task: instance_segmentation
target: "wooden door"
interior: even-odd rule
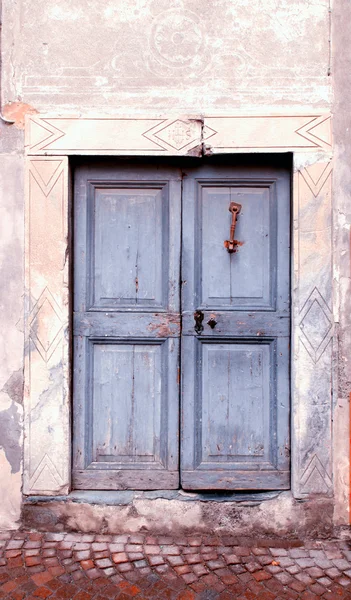
[[[181,192],[181,171],[176,168],[148,168],[140,164],[122,163],[109,166],[79,167],[75,174],[74,225],[74,342],[73,487],[77,489],[171,489],[179,486],[179,339],[180,333],[179,296]]]
[[[73,486],[77,489],[176,489],[179,485],[179,440],[181,459],[181,486],[186,489],[285,489],[289,487],[289,345],[290,321],[289,274],[289,172],[284,169],[221,167],[211,160],[175,163],[164,168],[159,165],[122,162],[78,168],[75,175],[74,230],[74,343]],[[229,238],[232,217],[229,208],[231,201],[242,205],[235,232],[238,252],[229,254],[223,242]]]
[[[282,169],[273,170],[253,168],[211,167],[211,160],[206,165],[186,171],[183,184],[182,313],[182,404],[181,482],[184,489],[284,489],[289,487],[289,344],[290,322],[289,273],[289,172]],[[229,210],[231,201],[242,205],[234,236],[240,242],[235,253],[229,253],[223,244],[229,237],[232,216]],[[194,312],[197,317],[197,332],[194,327]]]

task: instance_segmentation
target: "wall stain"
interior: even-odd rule
[[[2,113],[4,118],[8,122],[12,122],[16,128],[20,129],[24,129],[25,125],[25,115],[30,114],[37,114],[39,111],[34,108],[30,105],[25,103],[19,102],[8,102],[3,108]]]
[[[21,368],[14,372],[6,382],[1,391],[6,393],[10,397],[12,401],[22,405],[23,403],[23,390],[24,382],[23,369]]]
[[[20,416],[16,403],[13,401],[10,407],[6,410],[0,412],[0,445],[4,450],[6,458],[10,464],[12,474],[16,473],[20,470],[22,451],[20,444],[21,431]]]

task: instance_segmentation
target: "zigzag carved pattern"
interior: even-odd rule
[[[332,480],[317,454],[313,454],[313,455],[304,470],[301,477],[301,490],[303,493],[307,493],[310,491],[309,486],[311,480],[315,479],[314,488],[316,484],[316,480],[320,482],[321,486],[320,492],[324,492],[323,491],[327,492],[331,489],[332,485]]]
[[[46,468],[48,470],[51,476],[54,480],[58,486],[62,485],[63,481],[61,476],[52,460],[50,458],[46,452],[43,457],[40,461],[33,473],[31,477],[31,488],[35,490],[37,486],[37,483]]]
[[[28,468],[24,475],[24,488],[27,493],[39,492],[54,493],[68,485],[68,450],[65,445],[63,433],[68,425],[67,384],[65,368],[68,349],[62,340],[68,316],[66,307],[67,297],[66,279],[68,266],[65,260],[65,251],[67,244],[67,180],[68,161],[66,157],[38,157],[28,157],[26,217],[26,285],[29,309],[26,318],[27,352],[25,365],[26,403],[25,458]]]

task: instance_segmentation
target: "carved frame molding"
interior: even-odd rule
[[[294,152],[292,259],[292,485],[294,497],[301,498],[314,494],[331,495],[333,491],[332,452],[332,344],[334,328],[333,301],[331,153],[332,149],[330,114],[322,113],[294,115],[253,115],[140,117],[28,115],[26,119],[26,218],[25,381],[25,449],[24,494],[57,495],[69,493],[71,464],[70,397],[69,200],[71,188],[69,172],[69,155],[200,156],[206,154],[269,152]]]

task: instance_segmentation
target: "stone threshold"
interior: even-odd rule
[[[25,504],[33,504],[53,502],[67,502],[84,503],[102,505],[128,505],[132,503],[136,500],[156,500],[160,499],[181,501],[186,502],[232,502],[241,503],[244,505],[254,505],[277,497],[283,492],[279,491],[259,492],[209,492],[193,493],[182,490],[166,490],[144,491],[122,490],[124,491],[102,491],[87,490],[83,491],[73,491],[67,495],[52,496],[36,495],[25,496],[23,500]]]

